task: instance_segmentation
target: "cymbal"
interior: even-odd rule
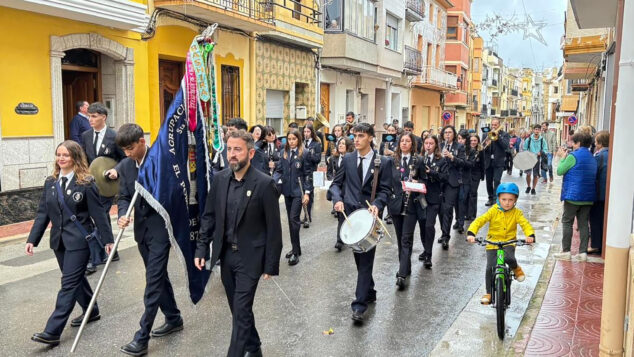
[[[91,164],[89,168],[90,173],[95,179],[95,183],[98,189],[100,195],[106,197],[114,197],[119,191],[119,186],[118,179],[113,180],[105,176],[105,172],[115,167],[117,163],[116,161],[110,158],[106,157],[97,157]]]

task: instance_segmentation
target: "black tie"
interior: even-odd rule
[[[428,166],[431,165],[431,160],[430,156],[427,156],[427,161],[426,165]]]
[[[63,177],[61,178],[62,182],[61,185],[62,191],[64,194],[65,196],[66,194],[66,192],[65,192],[67,184],[68,179],[67,177]]]
[[[98,153],[97,146],[98,141],[99,133],[98,131],[95,131],[95,134],[93,144],[95,155],[99,154]]]
[[[363,161],[364,157],[359,157],[359,163],[357,169],[359,178],[362,184],[363,184]]]

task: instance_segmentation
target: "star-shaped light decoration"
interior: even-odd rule
[[[525,40],[531,37],[535,39],[547,47],[547,44],[540,31],[543,27],[547,26],[545,22],[536,22],[529,16],[531,15],[526,14],[526,21],[523,25],[524,34],[523,39]]]

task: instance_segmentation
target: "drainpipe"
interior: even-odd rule
[[[245,118],[249,126],[257,124],[257,120],[260,119],[256,117],[257,113],[256,107],[257,103],[256,104],[257,83],[256,78],[257,74],[256,65],[256,38],[257,34],[254,32],[249,35],[249,72],[250,74],[248,92],[249,90],[249,99],[248,103],[249,107],[249,112],[250,114],[248,118]],[[266,88],[263,88],[264,92],[263,94],[266,98]],[[265,117],[263,125],[266,125],[266,119]],[[285,123],[283,129],[287,124]]]
[[[634,199],[634,189],[629,181],[634,173],[634,167],[623,163],[629,162],[630,157],[628,141],[630,133],[634,130],[634,121],[630,120],[628,104],[634,102],[634,91],[630,90],[634,87],[634,43],[630,41],[622,41],[623,33],[634,31],[634,4],[631,0],[626,5],[624,0],[619,0],[617,18],[617,44],[615,57],[619,62],[615,63],[612,105],[617,105],[611,116],[611,132],[604,218],[605,222],[604,234],[605,240],[604,257],[605,261],[600,340],[600,356],[622,356],[625,331],[625,321],[627,294],[628,264],[630,246],[629,238],[632,233],[632,203]]]

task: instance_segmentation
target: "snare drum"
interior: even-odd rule
[[[343,222],[340,233],[341,239],[344,243],[352,248],[355,253],[363,253],[373,249],[382,238],[384,234],[378,219],[374,218],[370,212],[366,209],[358,209],[348,216],[348,220]]]

